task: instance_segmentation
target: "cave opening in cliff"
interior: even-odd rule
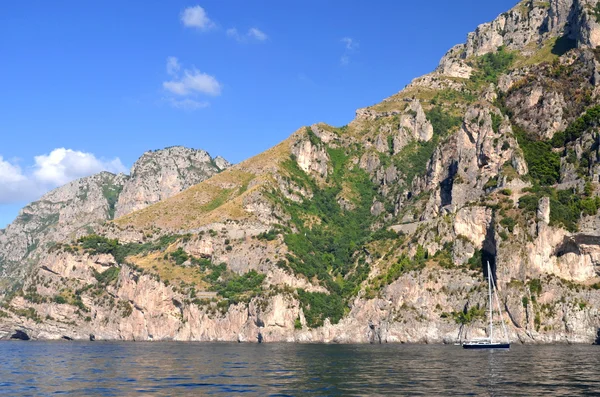
[[[492,280],[496,283],[497,278],[496,271],[496,259],[497,253],[496,248],[495,229],[494,231],[495,220],[495,216],[492,216],[492,219],[486,231],[486,235],[482,247],[482,263],[481,263],[484,276],[487,278],[488,276],[488,270],[487,263],[489,262],[492,275]]]
[[[10,339],[22,340],[25,341],[30,340],[30,339],[29,335],[25,332],[21,330],[15,330],[15,334],[11,335]]]
[[[448,175],[440,184],[440,191],[441,205],[442,207],[448,205],[452,203],[452,190],[454,182],[455,177],[458,171],[458,161],[453,161],[450,165],[448,169]]]

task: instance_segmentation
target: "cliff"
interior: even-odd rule
[[[434,72],[416,79],[400,92],[371,107],[357,110],[355,120],[339,129],[322,123],[302,128],[274,148],[201,181],[185,176],[176,183],[169,181],[175,173],[164,172],[165,182],[147,180],[157,172],[146,160],[131,172],[136,184],[122,190],[129,205],[117,203],[118,218],[94,229],[94,234],[71,236],[40,252],[39,261],[0,311],[0,338],[10,338],[19,330],[34,338],[153,340],[255,341],[259,332],[269,341],[322,342],[453,342],[460,336],[485,336],[487,277],[495,278],[512,338],[525,343],[593,343],[600,326],[600,220],[599,85],[600,3],[589,0],[554,0],[549,2],[525,1],[469,34],[466,43],[451,48]],[[493,274],[484,271],[489,260]]]
[[[20,286],[29,273],[46,254],[48,249],[56,242],[69,241],[91,233],[107,221],[175,195],[190,186],[206,179],[232,165],[221,157],[211,158],[207,152],[183,147],[173,147],[162,150],[147,152],[133,165],[130,175],[116,175],[105,172],[71,182],[46,194],[39,200],[30,204],[21,210],[16,220],[0,232],[0,286],[3,291],[0,295]]]

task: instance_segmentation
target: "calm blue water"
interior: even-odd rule
[[[466,395],[521,396],[552,395],[557,396],[600,395],[600,346],[516,346],[510,351],[468,351],[456,346],[370,345],[225,344],[175,343],[49,342],[15,342],[0,342],[0,395],[14,396],[67,395],[117,396],[230,395],[266,396],[303,395],[365,396],[388,395]]]

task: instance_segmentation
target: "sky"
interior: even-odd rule
[[[69,181],[104,170],[126,173],[143,152],[178,145],[202,149],[236,163],[270,148],[301,127],[321,121],[339,127],[351,121],[357,108],[370,106],[399,91],[414,78],[432,71],[449,48],[465,41],[467,33],[515,5],[518,0],[433,0],[425,2],[390,0],[260,0],[202,0],[196,1],[127,0],[0,1],[0,53],[2,57],[0,111],[0,229],[12,221],[25,204],[40,198],[42,194]]]

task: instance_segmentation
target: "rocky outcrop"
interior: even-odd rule
[[[427,119],[420,102],[415,98],[410,104],[407,112],[400,117],[400,129],[404,128],[408,129],[416,140],[423,141],[429,141],[433,136],[433,127]]]
[[[109,194],[105,205],[96,198],[90,212],[115,209],[118,215],[151,205],[97,229],[102,236],[69,245],[85,221],[59,244],[41,254],[0,311],[0,339],[164,340],[257,342],[284,342],[381,343],[391,342],[452,343],[461,338],[486,337],[486,278],[492,277],[497,284],[511,337],[523,343],[591,343],[596,339],[600,317],[600,167],[594,105],[600,101],[600,66],[596,46],[596,0],[525,1],[470,33],[465,44],[452,47],[434,72],[416,79],[401,92],[376,105],[358,110],[354,121],[339,129],[322,123],[301,129],[279,145],[234,167],[201,151],[179,148],[147,153],[133,167],[131,177],[110,176],[120,194]],[[580,119],[568,134],[561,133],[586,111],[595,116]],[[11,239],[10,245],[24,251],[28,245]],[[207,177],[203,182],[178,194],[182,189]],[[507,47],[498,55],[481,56],[498,51],[499,46]]]
[[[442,59],[437,71],[448,76],[467,78],[469,71],[461,60],[474,56],[479,56],[495,51],[501,46],[505,46],[511,50],[518,50],[527,54],[533,46],[553,37],[566,37],[574,41],[579,48],[594,48],[600,44],[600,25],[597,20],[595,8],[597,0],[553,0],[549,2],[543,2],[531,0],[523,0],[511,10],[500,15],[494,21],[479,25],[475,31],[469,34],[465,44],[454,46]]]
[[[468,66],[462,58],[464,53],[464,44],[459,44],[449,50],[440,62],[436,71],[441,74],[446,76],[467,79],[471,77],[473,71],[472,67]]]
[[[545,91],[542,87],[533,87],[529,93],[522,96],[513,94],[507,103],[511,108],[520,109],[517,114],[515,119],[525,130],[538,132],[541,137],[545,139],[550,139],[557,132],[562,130],[566,127],[567,123],[564,117],[563,110],[567,105],[561,93]]]
[[[292,146],[292,153],[295,157],[298,165],[305,173],[314,173],[322,177],[326,177],[328,172],[328,164],[329,158],[324,147],[317,142],[311,142],[310,139],[301,138]],[[314,134],[312,130],[310,134]]]
[[[163,284],[148,275],[136,276],[128,267],[122,267],[116,284],[93,299],[83,296],[81,307],[90,307],[84,312],[69,304],[52,302],[31,304],[22,298],[13,299],[9,312],[0,324],[0,339],[17,338],[87,340],[93,335],[94,340],[152,340],[256,342],[259,332],[265,342],[381,343],[454,343],[462,332],[465,338],[485,336],[486,321],[482,318],[464,328],[448,317],[448,313],[461,312],[466,302],[469,307],[484,306],[487,296],[480,277],[439,269],[427,269],[421,274],[408,274],[386,287],[381,297],[374,299],[356,298],[349,315],[335,326],[327,319],[322,327],[311,329],[307,327],[305,315],[293,293],[280,293],[267,298],[255,298],[247,304],[232,305],[224,312],[217,310],[214,303],[191,303],[174,288]],[[523,306],[524,298],[530,303],[531,291],[518,285],[502,286],[506,299],[507,321],[512,324],[509,328],[512,339],[526,343],[589,343],[596,335],[599,300],[590,301],[584,292],[578,292],[554,281],[548,290],[537,291],[537,305]],[[79,274],[84,274],[87,266],[96,266],[94,257],[81,262],[70,262],[69,267],[76,267]],[[56,282],[62,276],[49,274],[44,283]],[[585,300],[592,308],[585,313],[578,303]],[[30,317],[20,317],[12,313],[27,309]],[[557,315],[550,315],[538,305],[552,309]],[[534,317],[538,317],[537,323],[529,322]],[[91,287],[93,291],[95,281],[92,276]],[[543,333],[542,327],[553,331]],[[570,298],[565,302],[560,300],[566,296]]]
[[[105,172],[71,182],[46,194],[39,200],[30,204],[21,210],[16,220],[0,232],[0,285],[8,285],[23,278],[45,256],[48,249],[55,242],[69,241],[91,233],[106,221],[172,196],[232,165],[221,157],[213,159],[205,151],[178,147],[172,147],[167,149],[145,153],[134,165],[130,176]]]
[[[436,187],[425,212],[429,216],[436,216],[442,207],[451,206],[450,210],[462,207],[467,203],[476,199],[484,194],[487,186],[491,185],[490,180],[499,178],[506,163],[515,161],[519,168],[518,172],[524,175],[527,171],[518,148],[518,142],[514,139],[510,125],[497,114],[495,109],[488,107],[474,106],[467,110],[464,118],[464,122],[458,133],[452,136],[436,150],[430,162],[425,177],[417,182],[415,186],[417,193],[430,187]],[[503,121],[494,128],[491,114]]]
[[[0,233],[0,279],[11,281],[22,279],[53,242],[69,240],[84,234],[89,234],[94,228],[112,217],[117,197],[127,179],[125,175],[116,175],[105,172],[93,176],[80,179],[69,183],[44,195],[40,200],[32,203],[22,209],[16,220]]]
[[[194,185],[231,166],[231,164],[221,157],[212,158],[206,151],[187,148],[179,146],[175,146],[161,150],[145,152],[133,165],[128,182],[124,186],[117,203],[115,217],[120,217],[170,197]]]

